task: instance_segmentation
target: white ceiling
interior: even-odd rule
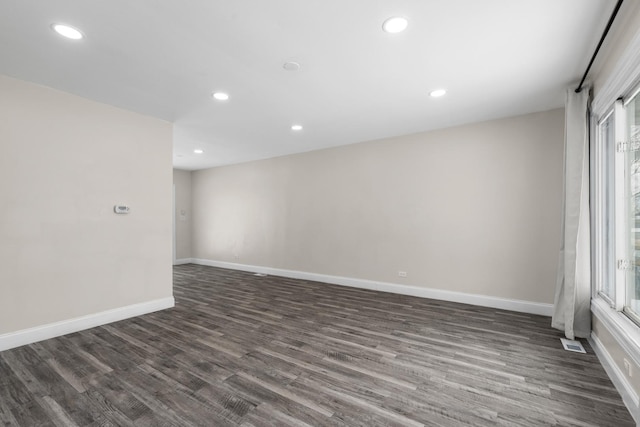
[[[0,73],[174,122],[174,166],[183,169],[197,169],[336,146],[555,108],[563,105],[564,87],[580,79],[616,1],[612,0],[145,0],[0,0]],[[407,17],[410,25],[403,34],[387,34],[380,29],[385,18],[398,15]],[[81,42],[64,39],[51,30],[51,23],[65,23],[80,29],[86,36]],[[226,103],[212,100],[211,92],[219,90],[231,95]],[[428,91],[445,87],[449,93],[443,98],[429,98]],[[302,69],[293,72],[282,69],[286,61],[298,62]],[[303,132],[293,132],[289,127],[295,123],[303,124]],[[197,147],[204,150],[203,154],[192,153]]]

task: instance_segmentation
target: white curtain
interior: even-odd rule
[[[564,190],[563,201],[562,233],[552,327],[562,330],[569,339],[589,337],[591,327],[591,316],[590,312],[591,292],[589,190],[589,135],[588,114],[589,88],[585,88],[577,94],[572,87],[566,91],[565,112]]]

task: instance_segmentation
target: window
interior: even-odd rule
[[[640,113],[640,101],[636,95],[625,105],[626,123],[622,124],[624,131],[624,139],[622,147],[622,152],[624,159],[625,180],[624,185],[627,202],[626,210],[628,217],[624,236],[627,240],[627,257],[631,264],[627,270],[624,311],[635,319],[640,321],[640,196],[640,122],[638,114]]]
[[[597,166],[598,170],[597,174],[601,179],[602,189],[600,193],[602,200],[598,200],[597,206],[598,216],[601,221],[601,227],[597,228],[597,238],[602,244],[596,246],[597,281],[601,286],[599,290],[601,296],[605,298],[610,305],[614,305],[615,297],[615,263],[613,234],[614,228],[613,216],[614,212],[614,196],[613,192],[615,140],[614,135],[614,115],[611,111],[600,124],[597,153],[599,157]]]
[[[613,109],[598,122],[596,134],[595,189],[595,278],[598,295],[605,300],[615,309],[623,313],[640,325],[640,97],[636,90],[629,98],[616,101]]]

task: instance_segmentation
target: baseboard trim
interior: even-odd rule
[[[177,259],[173,261],[173,265],[180,265],[192,263],[192,259],[190,258],[184,258],[180,259]]]
[[[636,422],[640,426],[640,399],[638,395],[635,391],[606,348],[593,332],[588,340],[600,362],[622,398],[625,405]]]
[[[291,278],[316,281],[345,286],[413,296],[475,305],[546,316],[551,316],[553,311],[553,305],[541,303],[466,293],[391,283],[313,273],[275,268],[193,258],[189,262],[196,264],[280,276]]]
[[[2,351],[48,339],[75,332],[145,314],[169,308],[174,307],[175,303],[174,296],[126,306],[80,317],[35,327],[0,335],[0,351]]]

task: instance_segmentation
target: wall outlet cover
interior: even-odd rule
[[[130,207],[125,205],[115,205],[114,208],[114,212],[117,214],[128,214],[130,211]]]

